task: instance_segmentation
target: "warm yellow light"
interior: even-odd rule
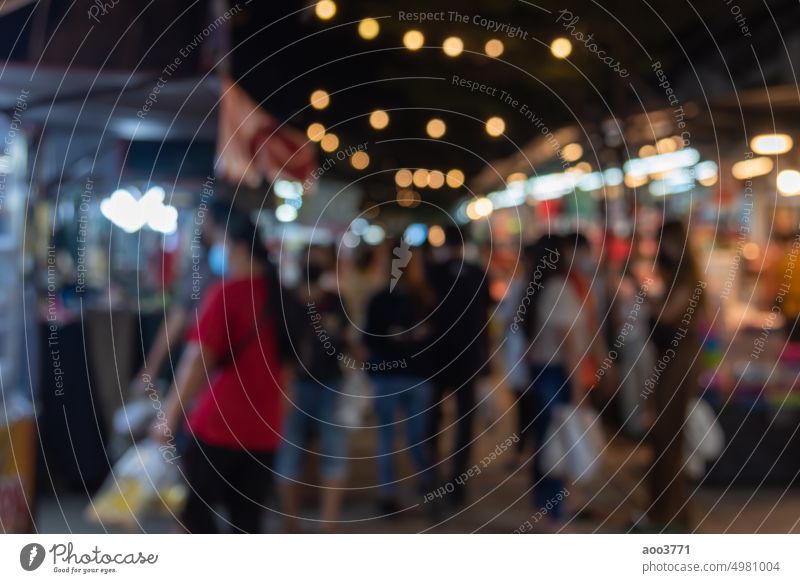
[[[686,145],[683,138],[677,135],[676,135],[671,138],[675,144],[676,151],[681,149]]]
[[[505,123],[503,119],[495,116],[488,119],[486,123],[486,131],[489,135],[493,137],[497,137],[501,135],[505,132]]]
[[[585,161],[583,161],[576,164],[575,168],[580,171],[584,173],[588,173],[592,172],[592,165]]]
[[[397,192],[397,202],[400,206],[409,208],[414,207],[419,205],[420,200],[420,196],[416,191],[404,189]]]
[[[626,174],[624,180],[625,185],[630,188],[636,188],[640,187],[644,185],[648,182],[648,178],[646,175],[642,175]]]
[[[371,40],[377,37],[380,30],[380,26],[377,20],[373,18],[365,18],[359,23],[358,30],[360,37],[366,40]]]
[[[316,109],[320,110],[324,109],[329,105],[330,101],[329,95],[325,90],[320,89],[313,92],[310,97],[310,102],[312,106]]]
[[[384,129],[388,125],[389,121],[389,116],[385,111],[381,110],[375,110],[370,114],[369,121],[370,125],[375,129],[379,130]]]
[[[397,171],[395,175],[395,182],[398,187],[405,188],[409,187],[412,184],[413,178],[412,172],[406,169],[402,169]]]
[[[432,247],[439,247],[443,245],[445,241],[445,233],[442,227],[438,225],[435,225],[429,228],[428,235],[428,240]]]
[[[351,164],[354,168],[358,170],[362,170],[366,168],[369,164],[370,159],[367,153],[363,151],[358,151],[353,154],[350,159]]]
[[[655,146],[649,144],[642,146],[639,150],[639,158],[643,158],[651,156],[656,155],[658,152]]]
[[[428,170],[424,169],[417,169],[413,174],[413,184],[419,188],[423,188],[429,185],[429,174]]]
[[[777,186],[782,195],[787,196],[795,196],[800,194],[800,172],[793,170],[784,170],[779,173],[777,177]]]
[[[317,17],[323,20],[327,20],[332,18],[336,14],[337,8],[336,4],[331,0],[322,0],[316,3],[315,12]]]
[[[570,162],[574,162],[580,159],[583,155],[583,149],[581,145],[577,143],[572,143],[565,146],[562,151],[562,156],[565,161]]]
[[[320,143],[323,150],[330,153],[334,151],[338,148],[339,144],[339,139],[335,134],[331,133],[325,134]]]
[[[428,135],[432,138],[437,139],[442,137],[445,133],[446,129],[446,125],[442,120],[437,118],[433,118],[427,123],[426,127],[426,131]]]
[[[677,145],[675,141],[671,138],[664,138],[657,141],[656,145],[656,149],[659,154],[671,153],[677,150]]]
[[[558,37],[551,42],[550,49],[553,56],[560,59],[565,59],[572,53],[572,43],[566,38],[562,37]]]
[[[502,55],[504,51],[504,46],[501,40],[495,39],[491,39],[486,43],[485,48],[485,53],[490,57],[496,58]]]
[[[744,180],[768,174],[772,171],[774,165],[772,159],[767,157],[758,157],[752,159],[741,161],[734,164],[732,168],[732,173],[733,177],[739,180]]]
[[[325,132],[325,127],[320,123],[313,123],[308,126],[307,131],[307,136],[311,141],[318,142],[324,138]]]
[[[706,187],[710,187],[718,182],[718,176],[719,175],[715,174],[698,180],[701,185]]]
[[[463,41],[458,37],[449,37],[443,41],[443,50],[446,55],[452,57],[456,57],[460,55],[463,51],[464,47]]]
[[[428,186],[433,189],[439,189],[444,185],[445,181],[445,176],[441,171],[437,170],[433,170],[429,172],[428,181]]]
[[[419,49],[423,46],[424,42],[424,35],[420,31],[416,30],[410,30],[405,33],[403,37],[403,42],[404,46],[410,50],[415,51]]]
[[[458,169],[452,169],[447,172],[446,177],[446,182],[449,187],[454,188],[458,188],[464,185],[465,178],[464,173]]]
[[[760,249],[759,245],[753,242],[749,242],[742,246],[742,255],[745,259],[749,261],[753,261],[757,259],[760,254]]]
[[[517,172],[513,173],[507,177],[506,182],[509,183],[517,182],[526,180],[527,178],[526,174],[522,172]]]
[[[772,155],[783,154],[789,151],[793,146],[793,140],[788,134],[764,134],[755,136],[750,143],[751,149],[756,153],[762,155]]]
[[[471,220],[478,220],[480,217],[476,210],[476,202],[472,201],[467,205],[466,209],[466,213],[467,217]]]

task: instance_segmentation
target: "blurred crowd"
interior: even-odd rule
[[[351,496],[373,496],[376,515],[390,517],[403,511],[397,471],[399,457],[407,456],[415,471],[416,487],[434,521],[467,504],[466,477],[472,476],[481,384],[488,378],[511,391],[516,432],[501,449],[509,452],[505,469],[529,468],[531,509],[549,508],[539,527],[552,530],[567,520],[565,504],[551,504],[572,486],[543,463],[542,449],[559,406],[602,413],[603,423],[625,438],[650,448],[652,463],[647,474],[650,502],[634,520],[650,528],[688,530],[688,491],[682,433],[689,401],[698,387],[697,366],[705,299],[684,228],[680,222],[666,221],[657,236],[658,248],[647,269],[639,269],[639,242],[632,238],[622,261],[610,261],[599,242],[582,233],[545,233],[530,245],[517,244],[510,269],[499,278],[490,276],[491,247],[475,245],[467,228],[449,227],[442,246],[410,246],[402,238],[342,252],[334,246],[310,246],[302,252],[291,285],[250,216],[227,209],[207,218],[201,260],[190,262],[187,290],[178,295],[136,379],[165,378],[170,382],[162,394],[164,415],[149,430],[154,439],[177,448],[189,495],[179,523],[187,532],[257,532],[262,528],[266,496],[275,496],[284,532],[296,532],[309,468],[319,475],[319,526],[324,533],[340,530],[354,440],[370,434],[375,489]],[[454,484],[443,498],[430,496],[444,484]],[[166,363],[180,346],[180,357],[173,368]],[[455,439],[442,439],[449,430]]]

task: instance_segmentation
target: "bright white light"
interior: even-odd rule
[[[358,246],[360,242],[361,238],[357,235],[349,231],[344,233],[342,237],[342,244],[349,248],[354,248]]]
[[[694,179],[693,172],[688,169],[675,169],[667,174],[664,179],[652,181],[649,186],[650,193],[654,196],[662,196],[690,191],[694,186]]]
[[[373,245],[377,245],[381,243],[385,238],[385,232],[383,228],[377,225],[370,225],[365,231],[363,235],[363,240],[368,244]]]
[[[579,188],[584,191],[588,192],[601,189],[604,184],[604,177],[602,172],[590,172],[580,177],[579,184]]]
[[[427,225],[416,223],[408,226],[404,233],[404,240],[411,246],[418,246],[423,244],[427,238]]]
[[[610,168],[604,171],[604,176],[605,184],[608,186],[616,186],[622,184],[624,179],[624,174],[621,169],[617,168]]]
[[[133,233],[141,229],[147,222],[147,217],[145,216],[144,209],[128,190],[122,189],[113,192],[109,197],[102,200],[100,204],[101,214],[118,227],[129,233]]]
[[[508,184],[507,188],[503,190],[490,193],[487,197],[492,203],[494,209],[510,208],[520,205],[525,201],[526,195],[525,189],[526,185],[526,181],[515,181]]]
[[[276,196],[285,199],[294,199],[301,198],[303,193],[302,184],[298,182],[286,180],[277,180],[274,185],[274,192]]]
[[[297,209],[292,206],[288,204],[280,204],[275,210],[275,215],[277,220],[281,222],[291,222],[296,219],[298,214]]]
[[[171,234],[177,232],[177,227],[178,213],[176,208],[172,206],[164,206],[162,205],[152,211],[148,219],[147,226],[153,230],[163,234]]]
[[[361,217],[355,219],[351,222],[350,229],[353,233],[361,237],[365,232],[369,225],[368,221]]]
[[[642,158],[632,158],[622,166],[626,173],[639,177],[666,172],[679,168],[686,168],[694,165],[700,160],[700,154],[695,148],[686,148],[679,151]]]
[[[694,166],[694,171],[695,179],[699,182],[717,177],[718,167],[716,163],[712,161],[704,161]]]

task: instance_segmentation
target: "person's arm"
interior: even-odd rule
[[[179,363],[174,383],[167,395],[164,409],[168,431],[156,425],[153,432],[156,438],[165,439],[174,434],[183,418],[185,413],[185,408],[206,385],[209,371],[215,368],[217,357],[210,349],[204,348],[202,344],[197,342],[190,342],[186,347]]]
[[[136,377],[137,381],[141,381],[145,376],[156,377],[168,355],[179,339],[183,337],[187,320],[187,312],[183,305],[177,305],[170,309],[161,324],[150,349]]]

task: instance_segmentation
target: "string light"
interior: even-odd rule
[[[328,20],[332,18],[336,14],[337,8],[336,4],[331,0],[322,0],[316,3],[315,12],[318,18],[322,20]]]
[[[358,32],[361,38],[368,40],[372,40],[378,36],[380,29],[379,22],[373,18],[366,18],[361,20],[358,26]]]
[[[330,95],[325,91],[321,89],[313,91],[310,97],[310,102],[313,107],[318,110],[324,109],[329,105],[330,101]]]
[[[558,37],[551,42],[550,49],[552,55],[559,59],[565,59],[572,53],[572,43],[566,38],[562,37]]]
[[[385,111],[381,110],[375,110],[370,114],[369,121],[370,125],[375,129],[379,130],[384,129],[388,125],[389,121],[389,116]]]
[[[410,30],[405,33],[403,37],[403,42],[404,46],[410,50],[415,51],[419,49],[423,46],[424,42],[424,35],[420,31],[416,30]]]
[[[489,135],[493,137],[497,137],[501,135],[505,132],[505,123],[503,119],[499,117],[492,117],[486,121],[486,131]]]
[[[446,130],[446,125],[442,120],[437,118],[433,118],[427,123],[426,127],[426,131],[428,135],[432,138],[436,139],[440,138],[445,134]]]
[[[496,58],[502,55],[504,51],[504,46],[501,40],[495,39],[490,39],[485,45],[485,52],[489,57]]]
[[[457,57],[462,53],[464,48],[464,44],[462,40],[458,37],[448,37],[443,43],[443,50],[446,55],[452,57]]]

